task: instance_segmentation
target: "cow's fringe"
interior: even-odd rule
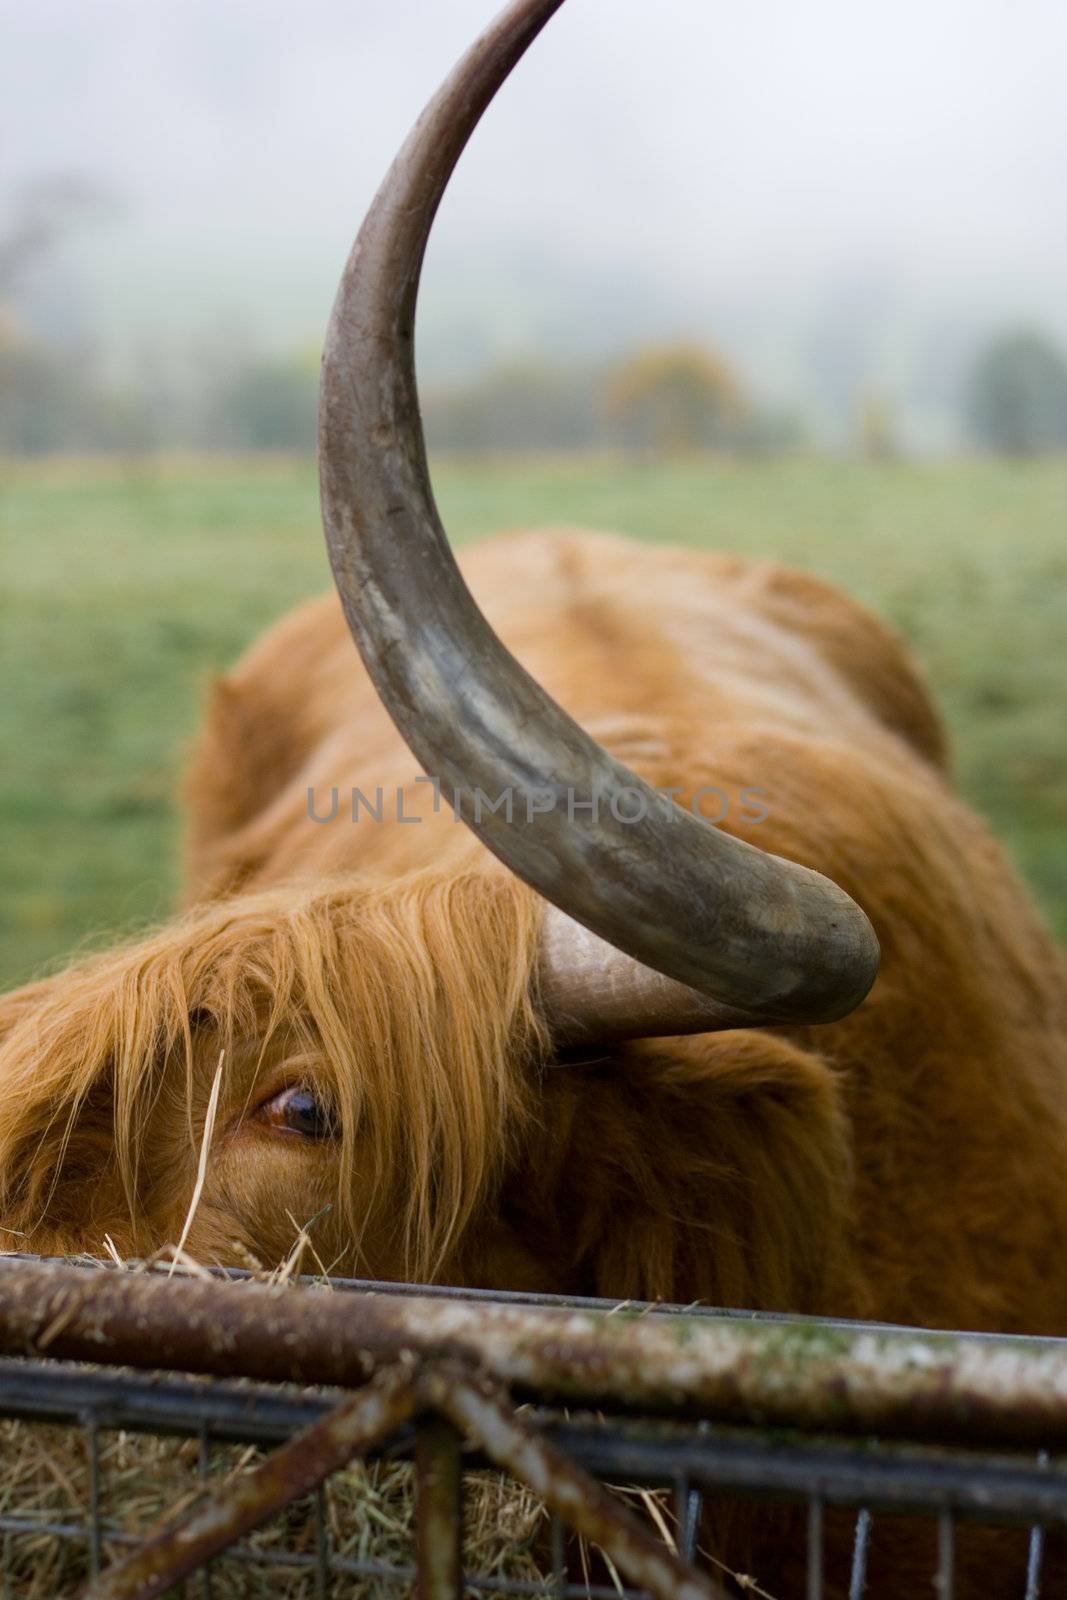
[[[168,1165],[190,1175],[181,1199],[187,1204],[212,1074],[223,1050],[226,1064],[216,1140],[230,1138],[287,1061],[327,1099],[336,1118],[342,1219],[355,1245],[369,1228],[393,1236],[397,1270],[420,1279],[432,1278],[490,1193],[531,1109],[531,1079],[546,1044],[531,995],[539,914],[535,897],[501,872],[416,874],[397,883],[344,880],[248,895],[200,908],[145,939],[0,998],[0,1213],[8,1231],[0,1247],[25,1233],[35,1249],[90,1249],[94,1196],[110,1187],[122,1196],[130,1224],[125,1249],[159,1240],[160,1208],[175,1204],[173,1169],[161,1182],[159,1140],[185,1127],[180,1158],[168,1154]],[[175,1081],[184,1085],[185,1108],[172,1105]]]

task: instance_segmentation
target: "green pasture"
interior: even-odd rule
[[[0,621],[3,674],[0,727],[0,989],[9,986],[99,940],[167,913],[175,890],[177,778],[205,683],[286,607],[328,583],[312,464],[270,458],[129,464],[110,462],[0,467]],[[961,785],[1009,847],[1063,936],[1067,921],[1067,461],[860,464],[808,459],[733,462],[698,460],[652,465],[594,459],[440,462],[435,478],[445,519],[458,541],[523,524],[568,523],[613,529],[650,541],[676,541],[778,557],[831,577],[876,607],[906,633],[927,668],[953,733]]]

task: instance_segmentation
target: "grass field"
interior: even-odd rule
[[[293,601],[328,583],[311,465],[271,459],[128,466],[106,463],[0,468],[4,690],[0,707],[0,988],[8,987],[103,936],[166,914],[174,893],[176,779],[206,681]],[[1026,872],[1062,937],[1067,926],[1067,462],[862,465],[808,460],[644,466],[589,460],[439,464],[435,478],[445,519],[458,541],[520,524],[567,522],[787,559],[831,577],[878,608],[904,631],[926,665],[954,735],[960,781]]]

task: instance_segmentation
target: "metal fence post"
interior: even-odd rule
[[[428,1413],[419,1423],[416,1450],[417,1496],[417,1600],[460,1600],[462,1593],[462,1454],[460,1436],[449,1422]]]

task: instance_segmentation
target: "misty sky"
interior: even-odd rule
[[[863,377],[900,391],[934,429],[965,354],[998,323],[1038,322],[1067,339],[1067,4],[1062,0],[746,0],[568,0],[485,120],[449,194],[431,250],[420,328],[420,358],[430,377],[462,372],[514,353],[595,359],[641,337],[701,336],[730,351],[765,394],[787,398],[815,388],[828,400]],[[0,0],[0,207],[29,179],[58,171],[89,174],[122,201],[115,214],[86,225],[27,297],[32,316],[93,335],[109,351],[143,361],[166,349],[200,350],[216,338],[310,349],[321,334],[348,243],[377,182],[424,99],[495,8],[491,0]]]

